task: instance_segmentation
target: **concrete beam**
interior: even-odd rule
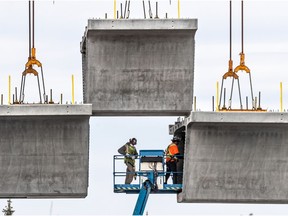
[[[79,198],[87,196],[88,181],[89,131],[89,119],[92,112],[92,105],[14,105],[12,106],[0,106],[0,165],[0,198]]]
[[[194,71],[194,49],[195,45],[194,38],[197,27],[197,19],[168,19],[126,20],[122,20],[88,20],[88,25],[81,44],[83,75],[83,91],[84,103],[93,103],[93,115],[120,116],[130,115],[131,116],[188,116],[192,110]]]
[[[288,113],[280,113],[214,112],[192,112],[190,117],[182,123],[182,127],[186,127],[185,153],[184,166],[183,191],[178,196],[178,202],[197,203],[195,202],[247,203],[288,203],[288,134]]]

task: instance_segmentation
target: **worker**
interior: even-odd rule
[[[121,154],[125,156],[124,161],[127,167],[126,171],[126,175],[125,184],[131,184],[132,181],[134,176],[136,179],[135,166],[135,158],[139,157],[138,156],[138,153],[135,146],[137,143],[137,139],[135,138],[131,138],[127,143],[120,148],[118,150],[119,154]]]
[[[172,142],[167,148],[165,151],[166,159],[166,178],[164,184],[167,184],[169,178],[171,174],[172,171],[173,175],[173,184],[177,184],[177,163],[179,160],[180,159],[184,157],[181,157],[179,152],[178,145],[179,144],[181,140],[179,137],[175,136],[171,139]]]

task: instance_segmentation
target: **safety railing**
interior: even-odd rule
[[[113,177],[114,193],[138,193],[141,188],[143,183],[148,179],[148,175],[154,175],[155,183],[155,190],[151,193],[179,193],[182,189],[182,184],[173,184],[173,176],[177,176],[178,179],[182,179],[183,172],[171,172],[170,177],[167,183],[168,184],[164,184],[166,173],[165,155],[162,162],[157,164],[153,162],[148,163],[148,168],[143,166],[140,162],[140,157],[135,158],[135,172],[126,172],[126,165],[124,162],[125,156],[121,155],[114,155],[113,162]],[[125,184],[126,174],[133,174],[133,181],[129,184]]]

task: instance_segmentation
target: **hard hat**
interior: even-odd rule
[[[174,142],[180,142],[181,140],[178,136],[174,136],[171,141]]]
[[[136,145],[137,143],[137,139],[135,138],[131,138],[129,141],[131,144]]]

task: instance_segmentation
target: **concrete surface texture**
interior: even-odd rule
[[[190,117],[186,119],[186,137],[184,167],[183,190],[178,196],[178,202],[194,203],[196,202],[247,203],[288,203],[288,134],[288,113],[254,113],[240,112],[236,113],[224,112],[192,112]]]
[[[192,109],[194,73],[194,38],[197,28],[197,19],[168,19],[138,20],[88,20],[88,25],[81,44],[83,72],[83,91],[84,103],[93,103],[93,115],[122,116],[124,115],[141,116],[185,116],[189,115]]]
[[[0,143],[1,147],[0,156],[0,198],[16,198],[20,197],[35,198],[78,198],[87,196],[88,180],[88,174],[89,134],[89,119],[92,112],[92,105],[16,105],[14,106],[0,106]]]

